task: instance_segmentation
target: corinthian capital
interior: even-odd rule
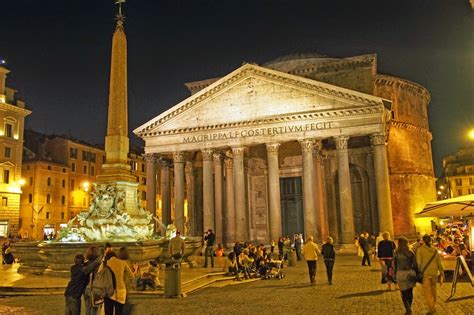
[[[225,166],[225,168],[230,169],[234,168],[233,167],[233,159],[229,158],[227,158],[224,160]]]
[[[214,163],[217,164],[221,164],[222,162],[222,154],[218,153],[214,153],[216,154],[213,154]]]
[[[180,151],[178,151],[173,153],[173,159],[174,163],[183,163],[184,161],[184,153]]]
[[[266,144],[267,153],[271,155],[278,155],[278,151],[279,149],[280,143],[270,143]]]
[[[347,149],[348,145],[348,143],[349,137],[347,136],[336,136],[338,137],[334,137],[334,138],[336,145],[336,149],[338,150],[342,150]]]
[[[385,145],[386,139],[386,135],[384,134],[372,134],[370,137],[371,146],[372,145],[374,146],[379,145]]]
[[[144,160],[145,160],[147,164],[155,164],[157,161],[157,155],[153,153],[146,153],[144,156]]]
[[[232,150],[234,158],[235,159],[243,159],[244,155],[245,148],[243,147],[233,147]]]
[[[298,140],[301,146],[301,149],[303,153],[312,152],[314,145],[314,139],[306,139],[302,140]]]
[[[213,160],[213,155],[214,151],[211,149],[203,149],[202,152],[203,161],[209,161]]]

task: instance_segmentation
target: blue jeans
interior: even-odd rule
[[[210,255],[211,265],[213,268],[214,266],[214,261],[213,250],[213,246],[206,246],[205,255],[205,262],[204,267],[207,267],[208,265],[208,258]]]
[[[81,298],[77,298],[69,296],[66,296],[65,299],[65,315],[80,315],[81,313]]]

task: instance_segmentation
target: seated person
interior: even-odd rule
[[[11,248],[10,246],[6,248],[3,258],[3,263],[6,264],[13,264],[14,262],[14,257],[12,253],[11,252]]]
[[[227,272],[228,275],[235,275],[235,279],[239,281],[241,280],[239,276],[239,270],[237,261],[236,256],[234,252],[230,252],[226,261],[225,270],[223,271]]]
[[[244,249],[242,253],[240,254],[239,258],[239,262],[244,273],[244,277],[245,279],[249,279],[251,277],[250,273],[253,262],[254,264],[254,259],[248,256],[249,252],[248,249]]]
[[[219,243],[216,250],[215,251],[215,256],[218,257],[223,257],[224,255],[224,250],[221,244]]]
[[[147,286],[154,290],[161,285],[158,277],[159,271],[156,261],[150,261],[147,267],[143,268],[137,267],[137,277],[136,282],[137,290],[146,290]]]

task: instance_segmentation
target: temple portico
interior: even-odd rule
[[[237,241],[255,240],[261,242],[276,241],[280,236],[301,233],[314,236],[320,240],[332,235],[341,243],[353,243],[354,236],[363,230],[378,231],[382,229],[393,233],[386,141],[387,124],[390,118],[390,102],[374,96],[248,64],[220,79],[134,131],[146,142],[148,194],[155,190],[161,198],[158,208],[148,207],[149,211],[156,211],[165,225],[173,218],[178,229],[197,236],[209,229],[215,230],[218,242],[231,244]],[[175,193],[170,198],[169,193],[172,181]],[[371,219],[374,212],[378,220]]]

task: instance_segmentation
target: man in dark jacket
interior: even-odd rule
[[[370,242],[368,238],[368,233],[363,233],[359,239],[359,245],[363,251],[362,266],[366,266],[366,261],[369,267],[371,264],[369,252],[370,246]]]
[[[204,239],[206,243],[205,258],[205,263],[204,267],[206,268],[208,265],[208,257],[210,256],[211,263],[211,267],[214,267],[214,256],[213,258],[214,252],[215,235],[212,230],[213,229],[209,229]]]
[[[328,281],[329,284],[332,285],[332,276],[333,268],[335,261],[335,252],[333,244],[333,239],[330,237],[328,237],[326,243],[322,246],[322,250],[321,252],[324,259]]]

